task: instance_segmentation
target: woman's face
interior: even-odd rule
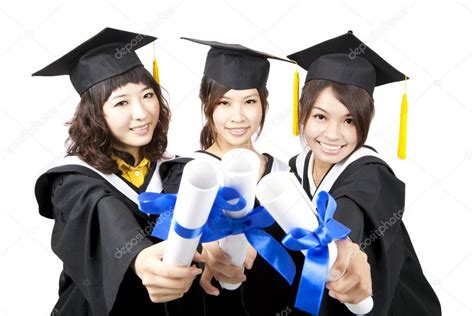
[[[159,121],[160,105],[157,97],[152,88],[148,87],[143,84],[128,83],[128,84],[114,90],[103,106],[104,117],[109,128],[114,138],[113,146],[117,149],[128,152],[135,156],[139,151],[141,146],[148,144],[152,139],[153,133]]]
[[[339,162],[351,154],[356,147],[358,140],[356,128],[353,123],[353,119],[346,106],[337,100],[330,87],[323,90],[315,102],[307,120],[305,123],[303,132],[306,140],[314,154],[315,162],[320,162],[332,165]]]
[[[239,147],[251,143],[251,137],[259,128],[262,118],[262,103],[257,89],[239,90],[235,90],[231,89],[221,98],[212,115],[215,129],[217,136],[216,138],[219,145],[227,147]]]

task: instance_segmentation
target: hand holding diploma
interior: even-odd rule
[[[155,303],[159,303],[166,302],[180,298],[189,290],[195,277],[201,273],[201,270],[194,266],[190,267],[178,267],[165,264],[162,260],[167,241],[164,241],[144,249],[138,254],[132,263],[131,266],[146,288],[151,301]]]
[[[220,247],[229,255],[232,265],[242,270],[250,243],[252,247],[251,258],[256,256],[255,251],[275,269],[291,285],[297,270],[291,257],[280,243],[262,229],[272,225],[275,221],[263,207],[254,208],[255,193],[260,163],[258,156],[249,150],[241,149],[232,149],[223,157],[221,169],[224,175],[212,164],[206,161],[197,159],[188,163],[184,170],[178,195],[146,192],[139,195],[140,211],[150,214],[161,214],[153,230],[152,235],[168,242],[164,258],[165,263],[178,266],[189,266],[198,242],[207,243],[219,240]],[[234,272],[217,268],[217,272],[223,275],[219,278],[223,288],[236,290],[241,283]],[[219,189],[218,185],[223,177],[224,186]],[[214,258],[218,258],[215,253],[210,253]],[[208,279],[206,271],[204,281]]]
[[[170,265],[185,267],[190,265],[201,237],[206,222],[208,218],[219,188],[219,171],[209,162],[197,159],[189,162],[184,168],[179,191],[177,195],[153,193],[149,192],[143,193],[139,196],[140,207],[143,212],[157,214],[161,214],[151,235],[167,240],[166,249],[164,253],[163,262]]]
[[[235,212],[225,212],[227,216],[234,218],[241,218],[245,216],[252,210],[254,205],[256,188],[260,166],[260,159],[254,152],[244,149],[233,149],[224,154],[221,162],[224,178],[224,186],[236,189],[247,202],[245,206],[242,210]],[[243,266],[248,247],[248,243],[244,234],[227,236],[219,241],[221,247],[231,258],[232,265],[239,267]],[[233,290],[237,289],[241,283],[234,284],[223,282],[219,282],[223,289]]]
[[[318,209],[320,220],[315,216],[314,208],[307,196],[293,174],[286,172],[274,172],[264,177],[260,182],[257,189],[257,197],[261,203],[271,214],[287,234],[283,242],[287,248],[294,250],[300,250],[305,254],[306,258],[300,282],[295,306],[312,314],[318,313],[328,273],[337,258],[337,248],[332,240],[345,238],[350,231],[332,218],[336,205],[334,200],[325,192],[318,197]],[[345,304],[355,314],[367,314],[372,308],[374,304],[370,296],[357,304]]]

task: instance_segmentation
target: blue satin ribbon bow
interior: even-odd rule
[[[315,231],[311,231],[300,228],[294,228],[285,236],[282,242],[287,248],[296,251],[307,250],[297,294],[295,306],[300,309],[311,314],[319,314],[320,306],[324,291],[328,269],[329,257],[328,244],[334,240],[345,239],[351,231],[333,218],[337,205],[333,197],[325,191],[321,191],[317,197],[317,215],[319,226]]]
[[[255,208],[242,218],[231,218],[224,213],[224,210],[232,212],[241,210],[246,206],[246,201],[237,190],[227,187],[221,187],[218,192],[208,219],[204,226],[191,230],[181,226],[176,221],[172,220],[172,215],[176,199],[176,194],[165,194],[146,192],[139,195],[139,205],[142,212],[150,214],[161,214],[157,221],[152,233],[152,235],[161,239],[166,240],[171,226],[181,237],[188,238],[194,238],[202,233],[200,241],[205,242],[215,241],[231,235],[245,234],[248,241],[256,250],[276,271],[280,273],[289,284],[292,284],[296,273],[296,268],[293,260],[286,250],[270,235],[261,229],[271,226],[275,221],[268,212],[262,207]]]

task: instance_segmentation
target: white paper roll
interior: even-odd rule
[[[219,170],[214,167],[211,163],[199,159],[195,159],[186,164],[182,177],[173,216],[177,223],[186,228],[191,229],[195,229],[204,225],[207,220],[219,188]],[[163,259],[163,263],[176,266],[189,266],[191,262],[199,242],[200,236],[190,239],[184,238],[178,235],[171,226],[169,233]]]
[[[227,215],[234,218],[239,218],[244,217],[247,213],[253,209],[255,200],[255,194],[260,168],[260,160],[257,154],[247,149],[238,148],[228,151],[222,158],[221,165],[224,178],[224,186],[237,189],[247,202],[245,208],[240,211],[234,212],[226,212]],[[224,237],[219,242],[220,247],[231,256],[233,265],[243,267],[248,247],[248,242],[244,234]],[[221,287],[228,290],[235,290],[242,284],[231,284],[220,282]]]
[[[319,227],[319,224],[315,213],[315,208],[304,191],[301,185],[293,174],[289,172],[272,172],[261,179],[257,187],[256,195],[261,205],[265,207],[282,229],[287,233],[294,228],[301,228],[313,231]],[[364,315],[370,312],[373,306],[373,301],[370,296],[357,304],[345,304],[352,313]],[[329,256],[328,274],[327,279],[331,280],[329,272],[337,257],[337,247],[334,242],[328,244]],[[302,251],[305,255],[307,251]]]

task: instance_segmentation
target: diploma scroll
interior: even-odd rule
[[[224,186],[236,189],[247,202],[245,207],[241,211],[225,212],[227,216],[234,218],[240,218],[245,216],[254,208],[255,194],[260,167],[260,160],[257,154],[249,150],[240,148],[230,150],[222,157],[221,166],[223,172]],[[219,245],[225,252],[231,256],[232,264],[238,266],[243,266],[246,256],[248,246],[248,242],[244,234],[227,236],[219,241]],[[221,287],[228,290],[235,290],[242,284],[231,284],[220,282]]]
[[[169,232],[163,259],[164,263],[177,266],[189,266],[191,263],[202,233],[202,229],[208,218],[219,188],[219,170],[209,162],[199,159],[195,159],[186,164],[183,173],[179,191],[174,209],[172,223]]]
[[[262,178],[258,185],[256,194],[259,201],[267,210],[286,233],[288,233],[295,228],[301,228],[310,231],[314,231],[319,227],[319,223],[315,213],[315,207],[308,198],[301,185],[293,174],[289,172],[274,172]],[[354,314],[361,315],[369,313],[373,306],[373,300],[370,296],[357,304],[352,304],[346,303],[347,308]],[[329,272],[337,257],[337,248],[334,242],[328,243],[329,259],[327,280],[331,280]],[[307,251],[302,251],[305,255]]]

